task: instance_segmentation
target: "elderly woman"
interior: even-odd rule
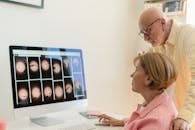
[[[176,108],[172,100],[164,90],[172,84],[176,80],[177,74],[175,68],[173,64],[169,58],[159,53],[145,53],[147,54],[142,54],[138,56],[134,59],[135,71],[131,74],[132,80],[132,90],[140,94],[144,99],[144,103],[138,105],[137,110],[135,110],[129,118],[123,120],[119,120],[104,114],[98,116],[100,121],[114,126],[124,126],[125,130],[168,130],[170,125],[171,121],[176,118],[177,114]]]

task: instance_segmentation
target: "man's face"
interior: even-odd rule
[[[153,47],[158,46],[164,43],[163,36],[163,27],[161,21],[162,20],[158,18],[154,20],[153,21],[146,25],[139,24],[141,25],[138,26],[140,27],[140,31],[139,35],[146,41],[150,43],[151,43],[151,44]]]

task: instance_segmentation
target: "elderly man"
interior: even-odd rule
[[[175,102],[177,107],[179,111],[178,117],[171,123],[170,130],[189,130],[195,118],[195,30],[192,26],[180,23],[172,19],[168,19],[164,16],[162,12],[155,8],[148,8],[141,13],[139,20],[140,36],[142,36],[146,42],[151,43],[152,47],[149,51],[156,51],[162,53],[171,57],[175,64],[178,70],[178,77],[174,87],[175,91],[174,92]],[[195,126],[194,128],[193,130],[195,130]]]

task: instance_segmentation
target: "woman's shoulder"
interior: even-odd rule
[[[150,110],[147,114],[146,116],[152,117],[156,117],[161,118],[162,116],[162,119],[167,118],[174,118],[176,117],[178,113],[175,105],[173,101],[168,95],[166,92],[163,92],[160,96],[155,99],[155,103],[154,101],[153,104],[150,105],[152,105]]]
[[[171,120],[176,118],[178,113],[177,109],[176,109],[175,105],[171,99],[169,98],[157,106],[147,114],[147,116],[152,118],[157,117],[159,118],[157,119],[163,119],[161,120],[167,119],[165,120],[169,119]]]

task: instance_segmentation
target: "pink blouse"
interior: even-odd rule
[[[163,92],[163,93],[155,97],[146,107],[142,107],[142,105],[140,104],[138,105],[137,110],[133,112],[130,118],[126,119],[124,119],[125,126],[124,127],[125,130],[169,130],[169,127],[172,120],[175,119],[178,113],[174,104],[172,100],[171,100],[166,92]]]

